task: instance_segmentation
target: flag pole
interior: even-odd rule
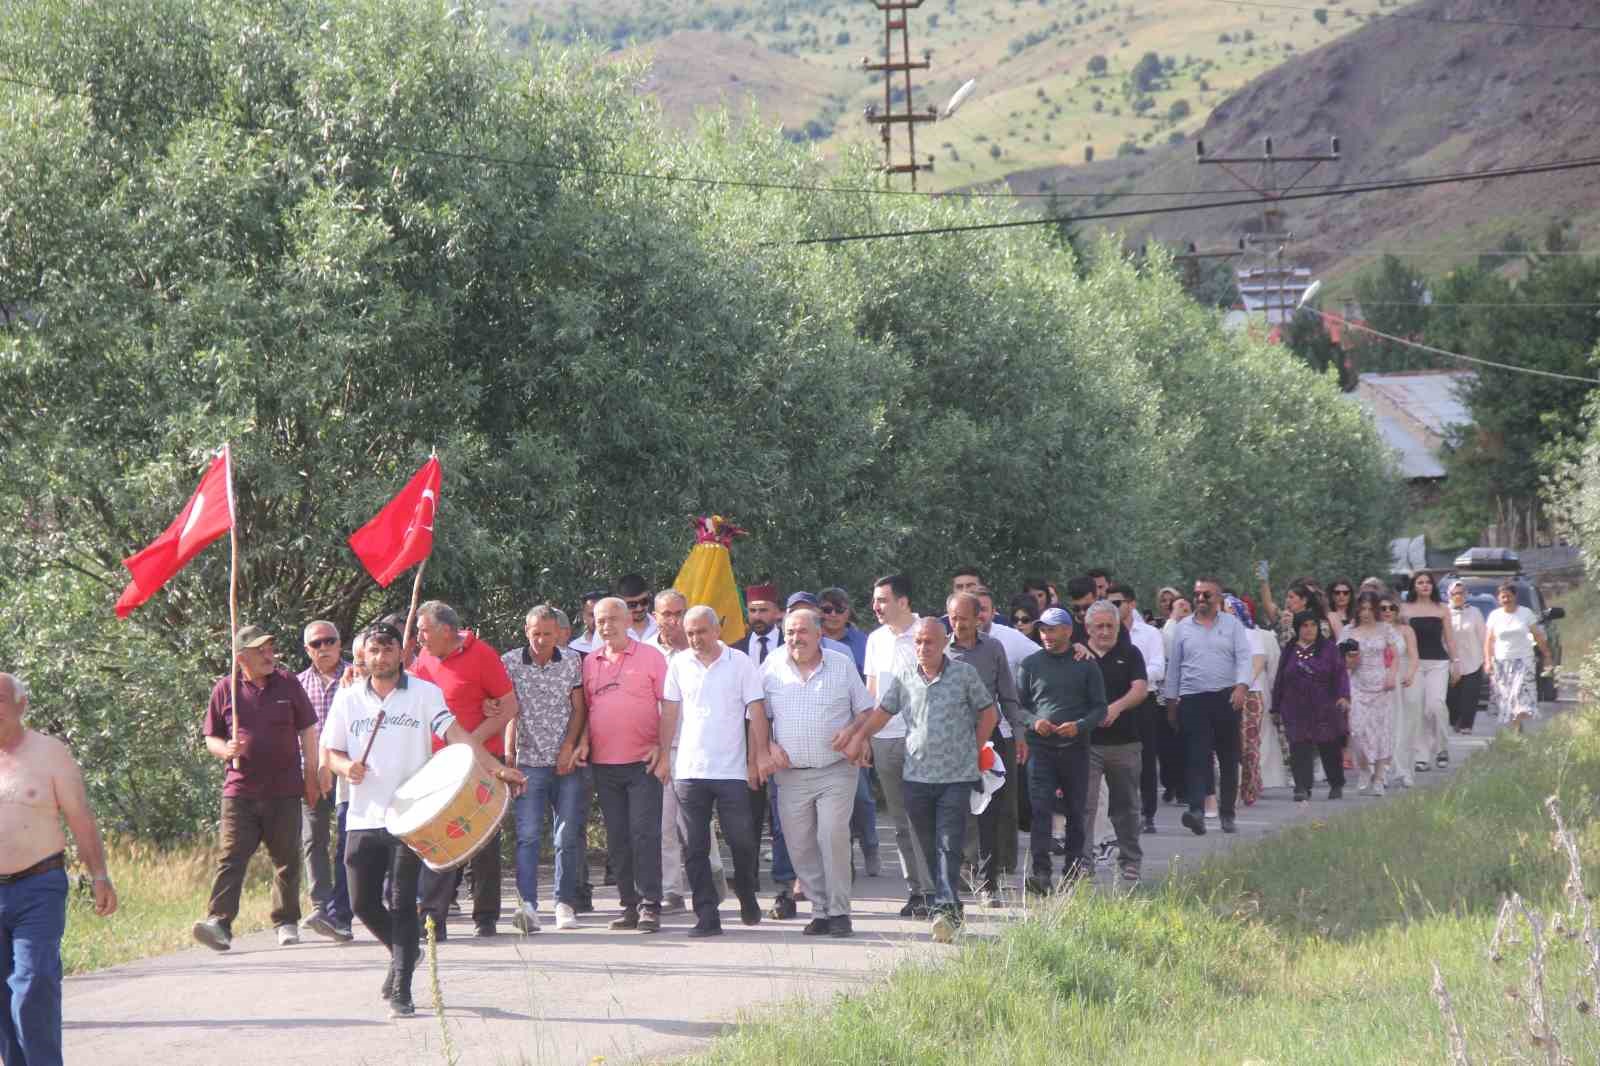
[[[237,616],[237,592],[239,561],[239,551],[231,466],[231,452],[228,444],[224,444],[223,449],[229,513],[230,561],[229,613],[230,621],[230,701],[232,708],[232,738],[236,743],[239,738],[240,721],[237,699],[238,677],[239,672],[237,640],[238,627]],[[236,757],[233,764],[236,769],[239,763]]]
[[[405,659],[407,643],[411,640],[412,627],[415,621],[420,599],[420,594],[423,576],[428,559],[426,555],[419,563],[414,579],[410,602],[407,615],[405,628],[402,634],[402,668],[410,665]],[[435,445],[430,450],[430,459],[437,459],[437,449]]]

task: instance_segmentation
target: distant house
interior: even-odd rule
[[[1459,394],[1475,377],[1469,370],[1426,370],[1400,372],[1359,374],[1355,391],[1346,398],[1361,404],[1371,412],[1381,438],[1396,452],[1403,478],[1414,483],[1436,482],[1447,476],[1440,455],[1455,426],[1471,425],[1472,418]]]

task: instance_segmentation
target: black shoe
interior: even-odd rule
[[[1141,834],[1154,834],[1158,831],[1154,816],[1144,818]]]
[[[851,918],[847,915],[836,915],[827,919],[827,932],[830,937],[839,938],[849,937],[853,935],[853,927]]]
[[[1167,789],[1162,792],[1162,802],[1170,804],[1176,802],[1175,794],[1172,789]]]
[[[660,905],[647,903],[640,906],[636,924],[637,930],[642,933],[653,933],[660,930]]]
[[[1050,895],[1053,890],[1049,878],[1043,879],[1030,877],[1025,880],[1024,889],[1027,894],[1036,895]]]
[[[767,913],[768,917],[778,920],[785,920],[794,919],[797,915],[797,905],[792,895],[787,891],[782,891],[776,896],[773,904]]]
[[[1299,803],[1307,802],[1311,795],[1307,792],[1299,790],[1294,790],[1293,797],[1294,802]]]
[[[496,925],[493,921],[475,922],[475,937],[480,938],[491,938],[497,936],[497,930]]]
[[[909,896],[907,901],[899,912],[900,916],[908,918],[912,917],[925,916],[925,913],[919,915],[919,911],[926,912],[926,903],[924,897],[920,894],[914,893]]]
[[[759,924],[762,919],[762,911],[758,900],[754,895],[740,900],[740,920],[744,925],[751,926]]]
[[[586,884],[578,886],[573,907],[575,914],[594,913],[594,907],[592,886]]]
[[[1343,791],[1342,785],[1330,786],[1327,796],[1327,800],[1337,800],[1342,799]]]
[[[1236,825],[1234,816],[1225,814],[1220,816],[1220,828],[1223,833],[1228,834],[1234,834],[1238,831]]]
[[[1206,831],[1203,815],[1187,809],[1180,818],[1182,824],[1197,836],[1204,835]]]
[[[830,919],[823,917],[818,917],[810,920],[802,931],[802,935],[813,936],[826,935],[830,933]]]
[[[690,938],[703,938],[723,935],[723,931],[720,921],[702,921],[697,923],[685,934]]]
[[[396,993],[390,1001],[389,1017],[395,1019],[412,1017],[416,1013],[414,1004],[409,993]]]
[[[380,992],[381,999],[386,1002],[392,999],[394,986],[395,974],[392,965],[382,984]]]
[[[607,927],[613,930],[633,930],[639,926],[640,918],[639,910],[635,907],[629,907],[624,909],[620,916],[610,921]]]

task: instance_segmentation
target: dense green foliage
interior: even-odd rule
[[[207,815],[213,768],[198,752],[194,726],[211,678],[225,668],[227,549],[211,548],[126,625],[111,618],[123,557],[164,528],[221,440],[235,446],[244,618],[273,626],[289,648],[310,617],[349,623],[404,604],[408,581],[379,592],[342,543],[436,446],[446,470],[438,540],[425,591],[455,602],[494,640],[514,639],[521,611],[635,569],[669,581],[689,547],[691,514],[721,511],[752,532],[734,551],[740,576],[770,572],[788,588],[840,581],[862,596],[876,572],[907,569],[933,608],[948,567],[977,559],[1003,594],[1027,571],[1059,577],[1096,563],[1146,585],[1209,570],[1242,578],[1260,556],[1290,572],[1373,569],[1396,522],[1391,472],[1370,428],[1333,386],[1274,349],[1223,334],[1215,314],[1188,301],[1165,259],[1132,263],[1107,244],[1086,272],[1049,234],[1028,230],[828,246],[795,246],[798,236],[1000,219],[998,207],[875,195],[865,159],[832,176],[772,128],[714,120],[690,138],[667,134],[636,90],[641,71],[552,46],[516,61],[502,51],[481,12],[407,0],[335,0],[306,6],[215,0],[43,0],[0,10],[11,82],[0,85],[0,176],[9,214],[0,256],[0,302],[29,313],[0,335],[0,619],[13,635],[7,664],[33,678],[36,720],[79,746],[100,808],[126,830],[181,836]],[[826,193],[637,179],[639,172],[831,186]]]
[[[1582,856],[1591,858],[1600,839],[1592,783],[1600,772],[1600,713],[1570,714],[1530,737],[1503,734],[1445,784],[1365,806],[1346,802],[1339,816],[1313,819],[1206,862],[1136,895],[1088,890],[1030,910],[1022,922],[974,923],[966,945],[933,961],[912,953],[883,984],[812,1010],[785,1004],[715,1043],[696,1063],[730,1066],[829,1063],[952,1066],[1074,1063],[1160,1066],[1178,1062],[1379,1065],[1457,1062],[1594,1062],[1600,1053],[1581,912],[1564,894],[1569,865],[1551,845],[1553,825],[1542,804],[1557,795]],[[1519,917],[1493,961],[1489,947],[1501,903],[1513,892],[1566,926],[1549,925],[1541,989],[1529,981],[1530,936]],[[1453,1058],[1432,986],[1438,966],[1470,1055]],[[1536,994],[1566,1058],[1547,1058],[1532,1019]]]

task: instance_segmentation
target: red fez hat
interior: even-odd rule
[[[763,601],[778,604],[780,600],[776,585],[771,583],[747,586],[745,590],[745,598],[746,604],[756,601]]]

